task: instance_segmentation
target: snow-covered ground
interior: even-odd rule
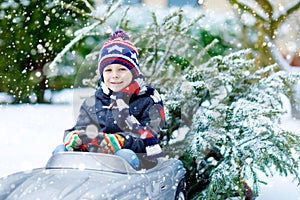
[[[39,105],[41,104],[31,105],[24,104],[18,105],[0,105],[0,136],[1,140],[0,165],[0,178],[15,172],[27,170],[44,166],[51,155],[52,151],[57,145],[62,143],[62,136],[64,130],[73,126],[74,124],[76,112],[78,108],[79,103],[73,104],[72,95],[70,95],[70,90],[62,94],[57,96],[55,102],[61,102],[51,105]],[[300,200],[300,189],[295,182],[292,181],[291,177],[282,177],[277,175],[271,178],[266,176],[265,180],[269,184],[266,186],[261,185],[261,193],[258,199],[261,200]],[[300,120],[294,120],[290,118],[290,115],[286,115],[283,119],[283,126],[288,129],[300,132]]]

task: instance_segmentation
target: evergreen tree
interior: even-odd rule
[[[243,197],[250,195],[249,184],[254,189],[252,194],[258,194],[259,183],[263,183],[258,174],[259,170],[268,176],[273,174],[274,170],[283,175],[293,174],[299,183],[300,179],[298,172],[300,135],[284,130],[280,126],[280,118],[285,112],[282,101],[282,95],[287,95],[291,92],[290,86],[299,80],[300,74],[293,74],[281,71],[275,73],[277,65],[270,66],[261,70],[256,70],[254,59],[247,59],[251,50],[244,50],[224,56],[214,57],[200,67],[192,68],[186,76],[186,80],[191,87],[187,90],[180,90],[182,98],[178,98],[179,104],[191,100],[185,98],[186,94],[194,94],[192,100],[199,99],[196,103],[201,103],[193,117],[191,128],[186,137],[186,142],[189,147],[188,153],[195,156],[194,160],[199,160],[197,171],[198,183],[193,186],[197,187],[207,180],[207,188],[195,197],[209,199],[218,199],[237,195]]]
[[[45,72],[45,65],[53,59],[56,53],[60,51],[70,40],[73,30],[84,25],[84,16],[79,15],[74,12],[64,10],[51,1],[48,0],[8,1],[9,0],[0,2],[0,22],[1,26],[0,31],[0,58],[1,64],[0,75],[1,79],[0,90],[13,95],[16,103],[23,102],[29,102],[31,95],[36,96],[36,102],[44,102],[44,91],[49,85]],[[84,4],[71,1],[69,1],[80,8],[84,8]]]
[[[295,13],[299,15],[300,1],[297,0],[285,3],[283,2],[279,3],[269,0],[261,0],[256,2],[252,1],[247,2],[238,0],[229,0],[229,1],[233,8],[234,12],[240,20],[241,30],[243,34],[241,42],[244,48],[251,48],[256,51],[257,55],[256,60],[257,66],[264,67],[274,63],[274,62],[278,63],[280,69],[293,72],[293,69],[290,65],[289,60],[283,57],[288,53],[282,51],[280,35],[287,35],[282,30],[284,26],[289,27],[294,34],[294,37],[292,32],[288,34],[291,41],[296,39],[295,43],[297,43],[297,32],[299,32],[295,26],[299,26],[298,17]],[[290,94],[290,98],[292,106],[292,113],[294,117],[300,118],[300,109],[297,104],[295,96],[299,95],[299,91],[295,91]],[[291,57],[299,53],[296,48],[292,53],[290,51]],[[298,23],[290,24],[292,18],[294,18]]]

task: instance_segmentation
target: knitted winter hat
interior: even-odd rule
[[[132,72],[134,79],[138,77],[140,74],[140,72],[138,60],[138,53],[137,49],[131,42],[129,37],[125,32],[121,30],[117,30],[116,32],[112,34],[109,38],[104,44],[101,50],[101,52],[98,61],[98,65],[101,79],[103,82],[103,71],[105,67],[111,64],[120,64],[126,67]]]

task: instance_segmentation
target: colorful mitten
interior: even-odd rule
[[[79,131],[71,131],[73,132],[69,132],[66,136],[64,140],[64,145],[68,151],[72,151],[78,149],[80,149],[80,147],[82,143],[82,141],[78,135],[78,134],[82,132]]]
[[[125,140],[124,137],[118,134],[109,134],[103,133],[104,138],[101,143],[100,146],[101,146],[104,153],[113,154],[117,151],[121,149],[124,145]]]

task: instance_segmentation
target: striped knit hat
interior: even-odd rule
[[[121,30],[117,30],[116,32],[112,34],[102,47],[98,62],[99,71],[102,82],[103,80],[103,71],[105,67],[111,64],[120,64],[126,67],[132,72],[134,79],[138,77],[140,74],[140,72],[138,60],[138,53],[137,49],[131,42],[129,37],[125,32]]]

